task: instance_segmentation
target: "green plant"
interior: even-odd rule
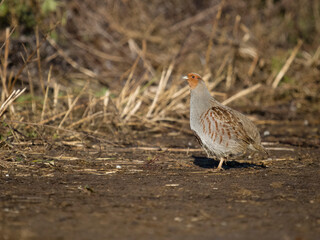
[[[8,0],[3,2],[0,6],[0,28],[4,28],[10,26],[15,26],[20,27],[26,32],[33,32],[33,28],[37,25],[39,25],[43,28],[49,28],[47,22],[53,22],[50,20],[54,20],[56,13],[59,9],[60,3],[56,0],[41,0],[37,1],[29,0]]]

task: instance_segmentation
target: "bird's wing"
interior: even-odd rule
[[[241,120],[237,115],[233,113],[232,109],[223,107],[218,105],[216,105],[206,111],[200,118],[201,123],[203,127],[204,133],[215,140],[219,143],[228,141],[233,140],[237,142],[241,145],[246,144],[251,144],[255,142],[247,133]],[[221,139],[217,140],[217,137]]]

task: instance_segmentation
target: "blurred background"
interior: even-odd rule
[[[0,239],[94,239],[176,239],[248,239],[319,239],[320,213],[319,177],[320,147],[320,0],[148,0],[0,0]],[[268,157],[261,154],[237,156],[225,164],[226,171],[213,173],[219,162],[206,158],[189,127],[189,88],[187,82],[181,78],[190,72],[196,72],[202,76],[214,97],[222,103],[242,112],[256,124],[261,134],[263,144],[269,152]]]
[[[284,0],[220,1],[178,0],[174,1],[100,0],[67,1],[59,0],[3,0],[0,5],[1,77],[1,103],[5,101],[14,89],[28,88],[2,116],[6,119],[52,125],[60,128],[79,129],[104,133],[113,133],[117,130],[149,129],[154,132],[167,130],[190,133],[188,125],[189,90],[186,83],[180,78],[190,72],[196,72],[203,76],[214,96],[220,101],[250,115],[253,120],[302,120],[313,121],[319,117],[320,99],[319,95],[320,69],[320,4],[318,0]]]

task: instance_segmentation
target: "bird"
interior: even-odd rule
[[[241,113],[229,107],[222,104],[212,97],[205,83],[199,74],[195,73],[189,73],[188,75],[183,77],[183,79],[187,80],[190,88],[190,127],[197,139],[209,158],[214,158],[221,161],[215,171],[223,170],[223,163],[227,161],[230,156],[242,155],[246,153],[248,149],[261,152],[268,154],[264,147],[261,144],[261,138],[258,130],[254,123]]]

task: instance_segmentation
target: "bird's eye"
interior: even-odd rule
[[[195,76],[192,76],[192,78],[195,78]]]

